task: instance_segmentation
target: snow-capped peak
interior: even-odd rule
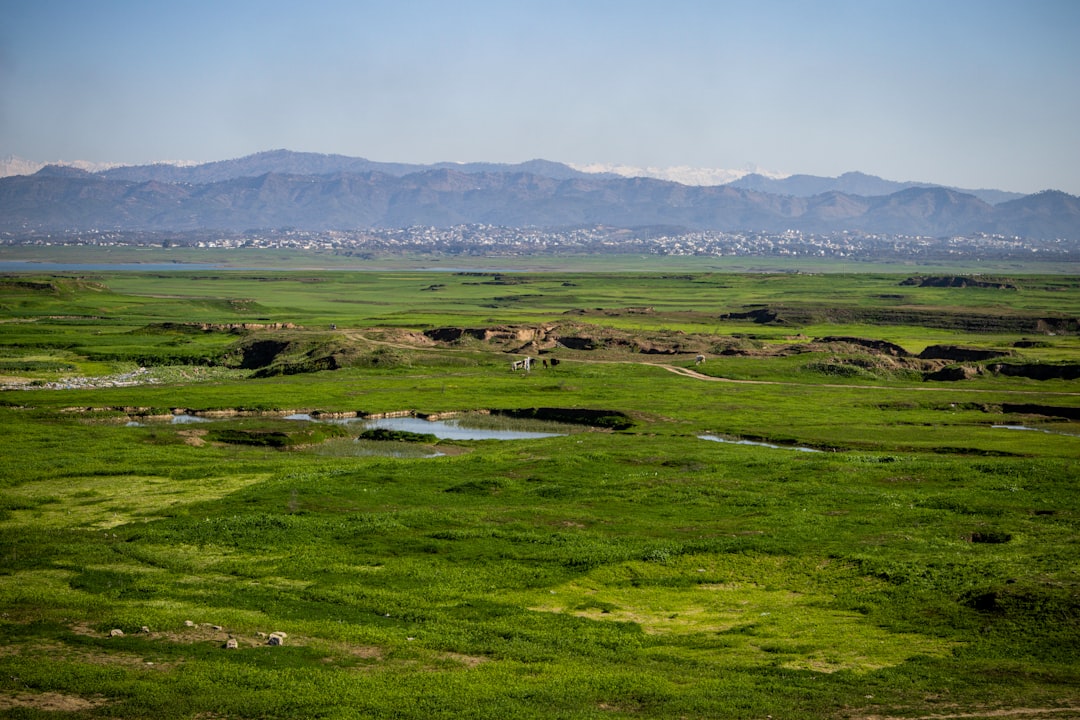
[[[675,182],[687,185],[706,186],[723,185],[739,179],[749,174],[756,173],[772,179],[781,179],[789,176],[789,174],[756,169],[735,170],[714,168],[702,168],[686,166],[677,166],[664,168],[652,167],[643,168],[619,164],[605,163],[567,164],[574,169],[586,173],[605,173],[618,175],[624,177],[645,177]]]

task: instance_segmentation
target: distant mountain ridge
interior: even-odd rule
[[[269,173],[322,175],[339,172],[354,173],[373,171],[399,176],[432,169],[451,169],[466,173],[487,172],[526,172],[562,179],[591,176],[659,179],[692,186],[712,186],[729,184],[736,187],[778,194],[805,197],[832,191],[861,195],[884,195],[912,187],[947,187],[935,183],[894,181],[858,172],[848,172],[836,177],[681,166],[663,168],[649,167],[643,168],[617,164],[567,164],[539,159],[515,164],[486,163],[482,162],[419,164],[382,162],[342,155],[299,152],[280,149],[261,152],[235,159],[204,163],[166,162],[141,165],[78,162],[54,164],[100,173],[109,178],[139,181],[183,182],[200,184]],[[10,156],[0,159],[0,177],[33,174],[48,165]],[[974,195],[991,204],[1022,198],[1024,194],[993,189],[948,188]]]
[[[256,228],[351,229],[420,225],[445,226],[474,223],[508,226],[560,227],[582,225],[629,227],[660,225],[709,230],[781,232],[788,229],[819,233],[842,231],[938,236],[983,232],[1047,239],[1080,240],[1080,199],[1055,190],[993,204],[968,193],[946,188],[910,185],[894,192],[862,194],[831,189],[809,194],[770,192],[738,185],[690,186],[661,180],[589,174],[543,159],[512,165],[479,163],[421,166],[280,150],[191,167],[160,165],[120,167],[93,173],[69,167],[49,166],[32,175],[0,178],[0,230],[11,233],[103,229],[158,231],[206,229],[239,231]],[[890,189],[890,182],[857,173],[841,175],[847,186]],[[781,187],[809,192],[817,181],[810,176],[792,176],[796,180]]]
[[[118,167],[102,171],[101,175],[110,179],[138,181],[180,182],[199,184],[225,181],[245,177],[257,177],[268,173],[288,175],[327,175],[339,173],[354,174],[377,172],[398,177],[427,170],[447,169],[470,174],[488,172],[527,172],[562,179],[587,175],[562,164],[543,160],[533,160],[516,164],[476,163],[452,163],[418,164],[379,162],[357,157],[277,150],[258,153],[240,158],[184,167],[167,164]]]
[[[934,183],[904,182],[891,181],[859,172],[848,172],[834,178],[801,174],[778,178],[752,173],[731,182],[732,186],[765,192],[805,197],[833,191],[866,196],[885,195],[916,187],[946,187]],[[995,204],[1024,197],[1024,194],[991,189],[966,189],[950,187],[946,189],[973,195],[990,204]]]

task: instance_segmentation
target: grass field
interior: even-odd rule
[[[0,277],[0,715],[11,717],[300,718],[1080,718],[1080,278],[999,271],[978,277],[1009,288],[904,284],[915,272],[741,274],[709,271],[588,272],[565,268],[543,272],[353,272],[314,270],[22,274]],[[442,440],[403,433],[361,438],[353,416],[405,413],[424,417],[473,412],[486,427],[564,430],[559,436],[525,440]],[[531,372],[510,370],[525,355],[538,361]]]

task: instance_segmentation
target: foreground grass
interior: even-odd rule
[[[124,363],[135,349],[155,360],[156,385],[7,391],[1,396],[0,553],[0,713],[12,716],[143,717],[550,717],[857,718],[1029,712],[1028,717],[1070,717],[1080,705],[1080,580],[1077,488],[1080,426],[1074,421],[1002,412],[1003,402],[1077,407],[1075,382],[999,378],[940,385],[897,378],[822,380],[789,359],[711,358],[702,370],[750,384],[688,377],[635,358],[593,363],[580,355],[527,375],[508,372],[505,355],[481,347],[396,349],[394,362],[259,379],[212,365],[170,363],[229,349],[220,335],[131,334],[147,322],[174,321],[202,312],[209,322],[229,322],[252,303],[208,305],[205,296],[263,292],[257,280],[202,281],[129,278],[43,300],[16,293],[5,301],[10,322],[0,325],[8,356],[66,352],[69,363]],[[194,425],[126,421],[188,408],[429,413],[539,407],[625,412],[631,427],[533,440],[387,443],[315,438],[293,428],[280,449],[236,440],[297,426],[295,421],[232,417]],[[329,322],[343,292],[365,293],[352,322],[362,331],[406,311],[408,275],[363,281],[326,276],[253,298],[272,321],[290,314]],[[413,320],[541,317],[539,310],[481,308],[485,296],[460,277],[454,306],[419,310]],[[661,297],[664,281],[576,278],[575,297]],[[1016,301],[1042,313],[1045,297],[1071,308],[1075,294],[1039,290]],[[677,279],[665,304],[685,314],[694,288]],[[741,285],[740,300],[770,293],[747,278],[714,278],[712,285]],[[791,302],[820,287],[812,282],[773,286]],[[766,441],[776,448],[703,441],[704,434]],[[1060,357],[1071,356],[1075,336],[1047,338]],[[656,327],[691,316],[659,313],[636,321]],[[548,314],[569,303],[544,293]],[[283,646],[266,644],[272,631],[288,633]],[[692,356],[663,362],[692,369]]]

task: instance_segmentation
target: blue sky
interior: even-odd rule
[[[0,0],[0,154],[41,161],[78,160],[142,163],[163,160],[211,161],[279,148],[412,162],[461,161],[517,162],[535,158],[577,163],[604,162],[663,167],[680,165],[832,175],[855,169],[893,179],[1031,192],[1054,187],[1080,196],[1080,2],[1073,0],[725,0],[367,1],[362,0],[244,1]]]

